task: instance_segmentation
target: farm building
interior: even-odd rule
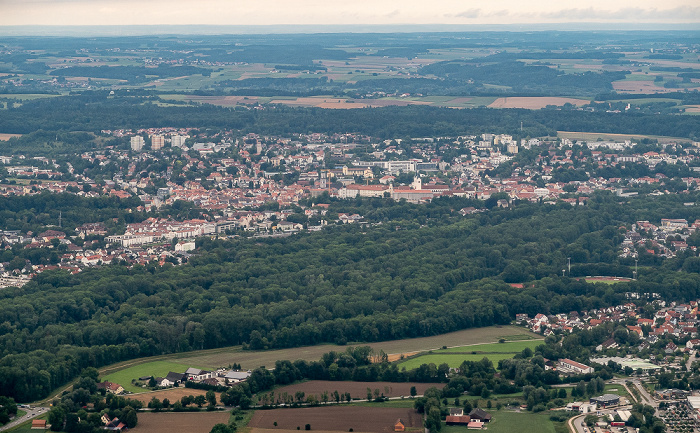
[[[34,419],[33,421],[32,419],[32,424],[31,429],[41,429],[46,430],[47,426],[47,421],[45,420]]]
[[[401,419],[399,419],[395,422],[394,427],[394,431],[397,432],[404,432],[405,430],[405,425]]]
[[[478,408],[475,408],[470,412],[469,417],[471,421],[477,421],[481,422],[486,423],[490,422],[491,418],[491,415],[482,409],[477,407]]]

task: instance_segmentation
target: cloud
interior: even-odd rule
[[[591,8],[574,8],[542,13],[536,15],[544,20],[563,21],[634,21],[638,20],[647,21],[665,21],[678,20],[683,21],[696,20],[700,19],[700,7],[682,6],[677,8],[660,10],[655,8],[648,9],[636,7],[624,8],[616,10],[606,10]]]
[[[478,8],[473,8],[451,16],[462,18],[467,18],[472,19],[479,18],[482,14],[482,10]]]

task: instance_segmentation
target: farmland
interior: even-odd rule
[[[174,402],[181,399],[182,397],[192,395],[192,396],[205,395],[207,391],[198,389],[180,387],[176,388],[173,388],[131,395],[127,398],[140,401],[146,405],[155,397],[161,401],[166,398],[171,402]],[[216,392],[217,402],[220,400],[220,393]]]
[[[436,351],[433,353],[514,353],[512,354],[518,353],[527,348],[534,350],[539,345],[544,344],[544,340],[535,340],[533,341],[522,341],[499,343],[485,344],[481,344],[465,346],[453,347]]]
[[[161,433],[181,432],[196,433],[208,433],[216,423],[228,423],[230,412],[210,412],[188,413],[160,413],[148,412],[146,413],[140,413],[138,417],[138,425],[132,430],[136,432]]]
[[[377,388],[380,393],[387,397],[391,397],[410,396],[410,387],[415,386],[418,395],[422,395],[426,389],[433,387],[442,388],[446,385],[443,383],[419,383],[401,382],[397,383],[387,382],[363,382],[331,381],[316,380],[293,384],[276,389],[278,395],[286,392],[289,395],[293,395],[299,391],[304,392],[306,396],[313,395],[320,397],[323,392],[331,393],[336,390],[342,394],[349,392],[353,398],[362,399],[366,399],[368,387],[373,391]]]
[[[415,430],[422,431],[422,418],[414,409],[377,407],[371,408],[360,406],[335,406],[331,407],[300,408],[296,409],[278,409],[266,411],[256,411],[248,425],[251,429],[251,433],[296,432],[299,426],[302,430],[307,423],[314,432],[346,432],[351,430],[355,432],[387,433],[392,432],[395,421],[400,418],[405,424],[407,431]]]
[[[527,348],[534,350],[538,345],[543,344],[543,340],[536,340],[534,341],[519,341],[502,343],[482,344],[454,347],[433,351],[427,354],[411,358],[401,363],[400,366],[409,369],[416,368],[422,364],[426,364],[433,363],[437,365],[442,363],[446,363],[451,367],[459,367],[463,361],[479,361],[485,357],[491,360],[496,365],[499,360],[512,358],[516,354]]]
[[[414,369],[423,364],[428,364],[433,363],[436,365],[447,363],[452,368],[456,368],[460,366],[463,361],[479,361],[486,357],[494,363],[494,365],[503,359],[511,359],[515,354],[503,353],[498,353],[496,354],[429,354],[409,359],[399,364],[400,368],[406,368],[407,370]]]
[[[271,366],[278,360],[294,360],[301,359],[309,361],[319,360],[323,354],[332,351],[344,351],[345,347],[332,345],[318,345],[312,346],[278,350],[258,351],[244,351],[238,346],[221,349],[217,349],[173,355],[168,358],[174,362],[191,366],[208,366],[213,367],[230,365],[235,362],[240,364],[245,369],[252,369],[262,365]],[[384,350],[384,352],[390,354],[432,350],[446,346],[450,347],[484,343],[493,343],[502,338],[509,340],[537,339],[542,337],[521,328],[513,326],[493,326],[487,327],[463,330],[445,334],[427,337],[371,343],[365,344],[377,351]]]
[[[526,433],[555,433],[554,423],[549,418],[550,413],[513,412],[502,410],[500,411],[487,411],[493,415],[492,421],[488,425],[488,429],[489,433],[509,433],[513,432]],[[466,431],[465,427],[457,426],[443,426],[442,433],[460,433]]]

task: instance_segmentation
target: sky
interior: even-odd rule
[[[493,0],[486,1],[460,0],[209,0],[0,0],[0,26],[35,25],[78,25],[82,26],[147,25],[314,25],[322,24],[341,25],[391,25],[408,24],[483,25],[586,22],[591,23],[634,23],[643,27],[645,23],[697,23],[700,31],[700,1],[696,0]]]

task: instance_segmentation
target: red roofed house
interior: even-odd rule
[[[97,385],[97,389],[104,389],[108,392],[115,394],[120,394],[124,392],[124,390],[122,386],[118,384],[107,381],[103,381],[105,382],[99,383]]]

